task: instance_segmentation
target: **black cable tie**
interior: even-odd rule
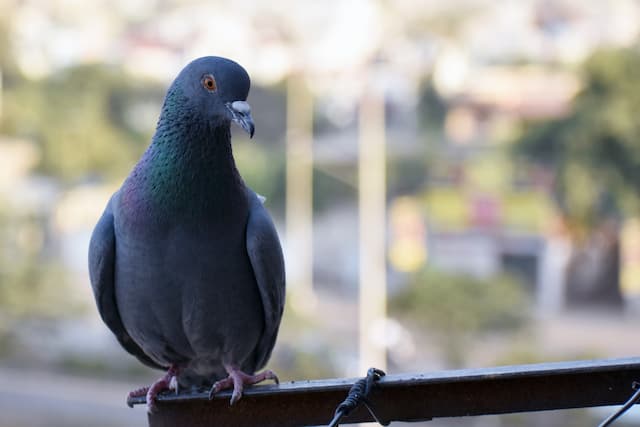
[[[328,427],[337,427],[342,417],[346,416],[354,409],[362,403],[363,403],[371,415],[378,424],[385,426],[389,425],[389,422],[384,422],[379,419],[374,412],[371,404],[368,399],[369,394],[376,382],[386,375],[384,371],[376,368],[370,368],[367,372],[367,376],[356,381],[350,389],[346,398],[336,409],[334,416]]]
[[[621,408],[611,415],[597,427],[606,427],[610,425],[618,418],[631,408],[636,403],[640,400],[640,383],[634,381],[632,384],[632,389],[636,390],[633,394],[624,404]]]

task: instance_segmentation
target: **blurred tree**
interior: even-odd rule
[[[0,204],[0,358],[12,355],[20,344],[19,337],[23,329],[39,322],[50,325],[52,320],[77,314],[83,307],[81,300],[68,284],[68,276],[57,258],[53,247],[48,244],[43,225],[47,220],[46,213],[18,215],[6,206]]]
[[[427,269],[411,277],[408,285],[390,299],[390,313],[411,323],[437,340],[442,350],[445,361],[453,367],[463,367],[468,344],[475,335],[485,332],[514,330],[524,325],[528,315],[529,300],[522,284],[511,276],[503,275],[483,279],[461,274],[453,274]]]
[[[0,133],[29,138],[38,143],[42,150],[41,171],[56,177],[71,180],[92,174],[104,175],[108,177],[121,176],[128,170],[147,144],[159,113],[163,94],[160,88],[134,79],[117,70],[104,65],[84,65],[66,69],[44,79],[36,81],[20,79],[7,86],[4,95],[5,106],[0,127]]]
[[[12,54],[10,46],[9,23],[9,19],[8,15],[3,15],[1,4],[0,6],[0,67],[2,82],[1,87],[7,86],[20,77],[19,71]]]
[[[437,91],[433,83],[433,77],[430,76],[421,89],[418,107],[419,121],[424,131],[428,134],[440,134],[442,133],[447,111],[447,106],[446,102]]]
[[[284,204],[285,194],[284,190],[285,172],[284,160],[285,156],[281,147],[275,147],[267,145],[263,143],[264,139],[257,141],[250,141],[243,136],[234,141],[233,146],[234,157],[238,168],[245,181],[253,190],[267,198],[267,204],[270,210],[277,212],[280,216],[284,211]]]
[[[516,153],[550,168],[555,174],[554,187],[556,201],[575,245],[567,270],[567,296],[569,302],[614,305],[620,305],[622,301],[619,285],[619,256],[618,219],[621,214],[637,214],[640,191],[640,122],[637,117],[640,106],[640,52],[635,48],[618,50],[603,50],[592,55],[583,66],[584,87],[574,100],[572,111],[566,116],[555,120],[526,124],[521,138],[515,145]]]
[[[17,215],[4,206],[0,206],[0,315],[21,319],[31,317],[47,319],[71,313],[79,307],[76,300],[71,294],[65,284],[65,272],[57,262],[54,248],[48,243],[43,223],[47,221],[46,215],[35,214]]]

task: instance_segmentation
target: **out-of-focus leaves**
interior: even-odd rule
[[[429,78],[421,91],[418,108],[418,110],[420,117],[420,124],[428,131],[434,131],[432,130],[442,131],[442,127],[446,117],[447,107],[446,103],[438,93],[434,87],[432,78]]]
[[[605,50],[597,52],[586,62],[582,70],[584,86],[574,101],[571,113],[557,120],[526,124],[522,135],[515,147],[517,153],[553,169],[556,177],[556,195],[560,206],[571,223],[587,230],[595,228],[600,219],[620,211],[638,212],[638,203],[633,202],[640,194],[640,145],[638,141],[640,133],[640,122],[637,117],[640,106],[640,54],[636,48],[615,50]]]
[[[485,279],[475,278],[467,275],[446,273],[427,269],[416,275],[409,281],[408,285],[393,297],[390,302],[390,310],[392,314],[418,327],[422,330],[435,336],[442,344],[447,361],[455,366],[463,365],[465,342],[475,334],[491,331],[506,331],[515,330],[523,326],[528,318],[530,302],[522,284],[512,276],[500,275]]]
[[[50,318],[72,314],[80,309],[79,299],[74,294],[69,287],[65,271],[52,255],[43,250],[44,238],[41,234],[41,225],[37,217],[16,217],[7,214],[6,209],[0,208],[0,318],[5,319]]]
[[[508,330],[521,326],[526,319],[526,311],[528,300],[523,287],[515,278],[507,275],[500,275],[486,279],[481,279],[466,275],[440,272],[432,270],[425,270],[416,276],[407,287],[393,297],[391,303],[392,311],[408,317],[428,329],[442,330],[446,333],[462,331],[474,332],[499,329]]]
[[[104,65],[85,65],[68,69],[39,81],[21,80],[8,87],[4,94],[4,108],[0,131],[5,134],[29,138],[38,143],[42,150],[41,171],[65,179],[76,179],[88,174],[99,174],[111,177],[120,176],[130,167],[149,141],[162,100],[162,89],[137,81],[117,70]],[[143,114],[146,105],[155,105],[154,114]],[[140,121],[148,121],[145,127],[139,125]]]
[[[268,146],[262,141],[251,141],[243,136],[234,141],[233,146],[234,157],[238,168],[245,181],[253,190],[267,198],[267,205],[270,210],[283,211],[285,195],[284,193],[285,155],[282,150],[277,150],[272,147]]]

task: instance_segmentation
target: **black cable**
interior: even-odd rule
[[[633,381],[632,388],[637,391],[633,394],[621,408],[611,415],[597,427],[606,427],[610,425],[618,418],[631,408],[636,403],[640,400],[640,383]]]
[[[376,422],[384,426],[389,425],[389,422],[382,422],[375,414],[367,398],[371,390],[377,381],[381,378],[386,375],[384,371],[374,368],[370,368],[367,373],[366,377],[356,381],[350,389],[346,398],[336,409],[334,417],[328,427],[337,427],[342,417],[346,416],[361,403],[363,403]]]

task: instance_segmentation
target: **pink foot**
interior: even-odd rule
[[[178,369],[175,365],[171,365],[166,374],[148,387],[143,387],[130,392],[127,397],[127,403],[130,407],[134,407],[130,400],[130,399],[134,397],[146,396],[147,411],[150,413],[154,413],[157,409],[156,402],[156,398],[159,393],[165,390],[170,389],[176,390],[176,394],[178,392],[177,383],[177,379]]]
[[[146,386],[138,389],[136,389],[128,393],[127,398],[127,404],[131,409],[134,406],[132,402],[132,399],[136,397],[146,396],[147,393],[150,387]]]
[[[252,375],[247,374],[232,366],[225,365],[225,368],[229,375],[228,377],[215,383],[212,387],[209,393],[209,399],[211,399],[219,392],[226,389],[233,388],[233,392],[230,402],[231,406],[238,401],[242,396],[243,390],[245,385],[252,385],[263,381],[267,379],[272,379],[277,384],[279,384],[279,380],[275,373],[270,370],[266,370],[258,374]]]

